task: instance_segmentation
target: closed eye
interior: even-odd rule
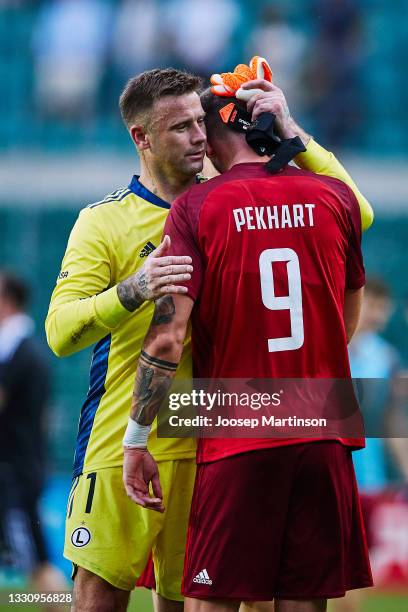
[[[186,128],[187,126],[187,124],[183,123],[182,124],[178,124],[174,126],[172,126],[172,130],[180,131]]]

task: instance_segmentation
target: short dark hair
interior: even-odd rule
[[[389,288],[387,284],[381,279],[377,277],[369,277],[366,281],[364,292],[378,298],[391,299],[391,293]]]
[[[211,88],[208,88],[200,94],[200,98],[203,109],[206,114],[205,119],[205,123],[207,131],[207,136],[210,140],[215,135],[219,135],[219,137],[224,137],[226,133],[232,133],[232,129],[226,125],[222,120],[220,114],[220,110],[230,103],[234,103],[239,108],[246,112],[246,106],[245,102],[238,100],[234,97],[221,97],[216,95],[211,92]]]
[[[141,73],[137,76],[130,79],[127,83],[120,97],[119,104],[122,117],[127,127],[130,127],[137,117],[145,119],[144,115],[151,109],[155,101],[165,96],[178,96],[200,90],[202,86],[202,81],[200,77],[187,72],[171,68],[164,69],[155,69]]]
[[[25,310],[29,300],[30,292],[27,284],[23,280],[12,273],[6,271],[0,270],[0,295],[12,302],[14,306],[21,310]]]

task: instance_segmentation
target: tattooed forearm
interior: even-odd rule
[[[143,302],[151,297],[148,290],[147,281],[144,270],[142,268],[140,271],[118,284],[117,289],[118,296],[120,301],[125,308],[131,312],[140,307]]]
[[[178,364],[157,358],[152,356],[148,354],[143,350],[141,352],[141,360],[145,363],[162,369],[166,371],[171,371],[176,372]]]
[[[151,425],[159,410],[160,406],[165,398],[170,387],[178,364],[155,358],[142,351],[137,371],[135,385],[132,402],[131,416],[139,425]]]
[[[156,301],[155,305],[155,309],[151,324],[152,325],[156,326],[170,323],[172,320],[176,311],[174,301],[171,296],[166,296]]]

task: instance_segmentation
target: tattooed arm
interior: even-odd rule
[[[154,418],[158,415],[159,408],[166,396],[176,372],[183,350],[183,346],[193,302],[189,296],[180,295],[176,296],[165,296],[156,302],[154,314],[143,347],[137,369],[130,416],[128,425],[123,442],[124,450],[124,467],[123,478],[126,491],[130,499],[143,506],[163,513],[164,509],[157,466],[153,458],[147,450],[147,440]],[[149,495],[149,482],[152,484],[154,498]]]
[[[166,294],[175,294],[186,293],[187,289],[177,283],[188,281],[191,277],[191,273],[193,269],[191,265],[191,257],[187,256],[171,256],[163,257],[170,246],[170,239],[166,235],[158,248],[152,253],[148,257],[143,266],[135,273],[117,285],[117,292],[119,300],[124,308],[131,312],[140,307],[142,303],[148,300],[154,300],[159,298]]]

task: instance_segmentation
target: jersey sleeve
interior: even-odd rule
[[[69,355],[98,341],[132,314],[122,306],[117,294],[117,286],[111,286],[111,255],[106,229],[98,222],[97,209],[89,208],[81,212],[71,233],[56,286],[53,292],[45,325],[48,343],[54,353],[60,356]]]
[[[346,262],[346,289],[355,290],[359,289],[365,285],[365,272],[361,244],[361,220],[359,206],[358,202],[353,192],[349,188],[347,189],[349,198],[347,209],[347,213],[349,221],[349,243]]]
[[[294,160],[299,167],[319,174],[339,179],[349,186],[356,198],[360,209],[362,231],[367,230],[373,222],[374,216],[373,210],[367,199],[363,196],[350,176],[333,154],[322,147],[312,139],[308,143],[306,152],[299,154]]]
[[[183,285],[187,287],[188,291],[187,295],[195,301],[199,294],[203,277],[203,263],[197,240],[197,233],[198,219],[188,211],[188,193],[179,198],[172,204],[171,209],[166,221],[163,235],[169,235],[171,240],[170,254],[174,255],[189,256],[192,258],[192,262],[193,270],[190,281],[183,281]]]

